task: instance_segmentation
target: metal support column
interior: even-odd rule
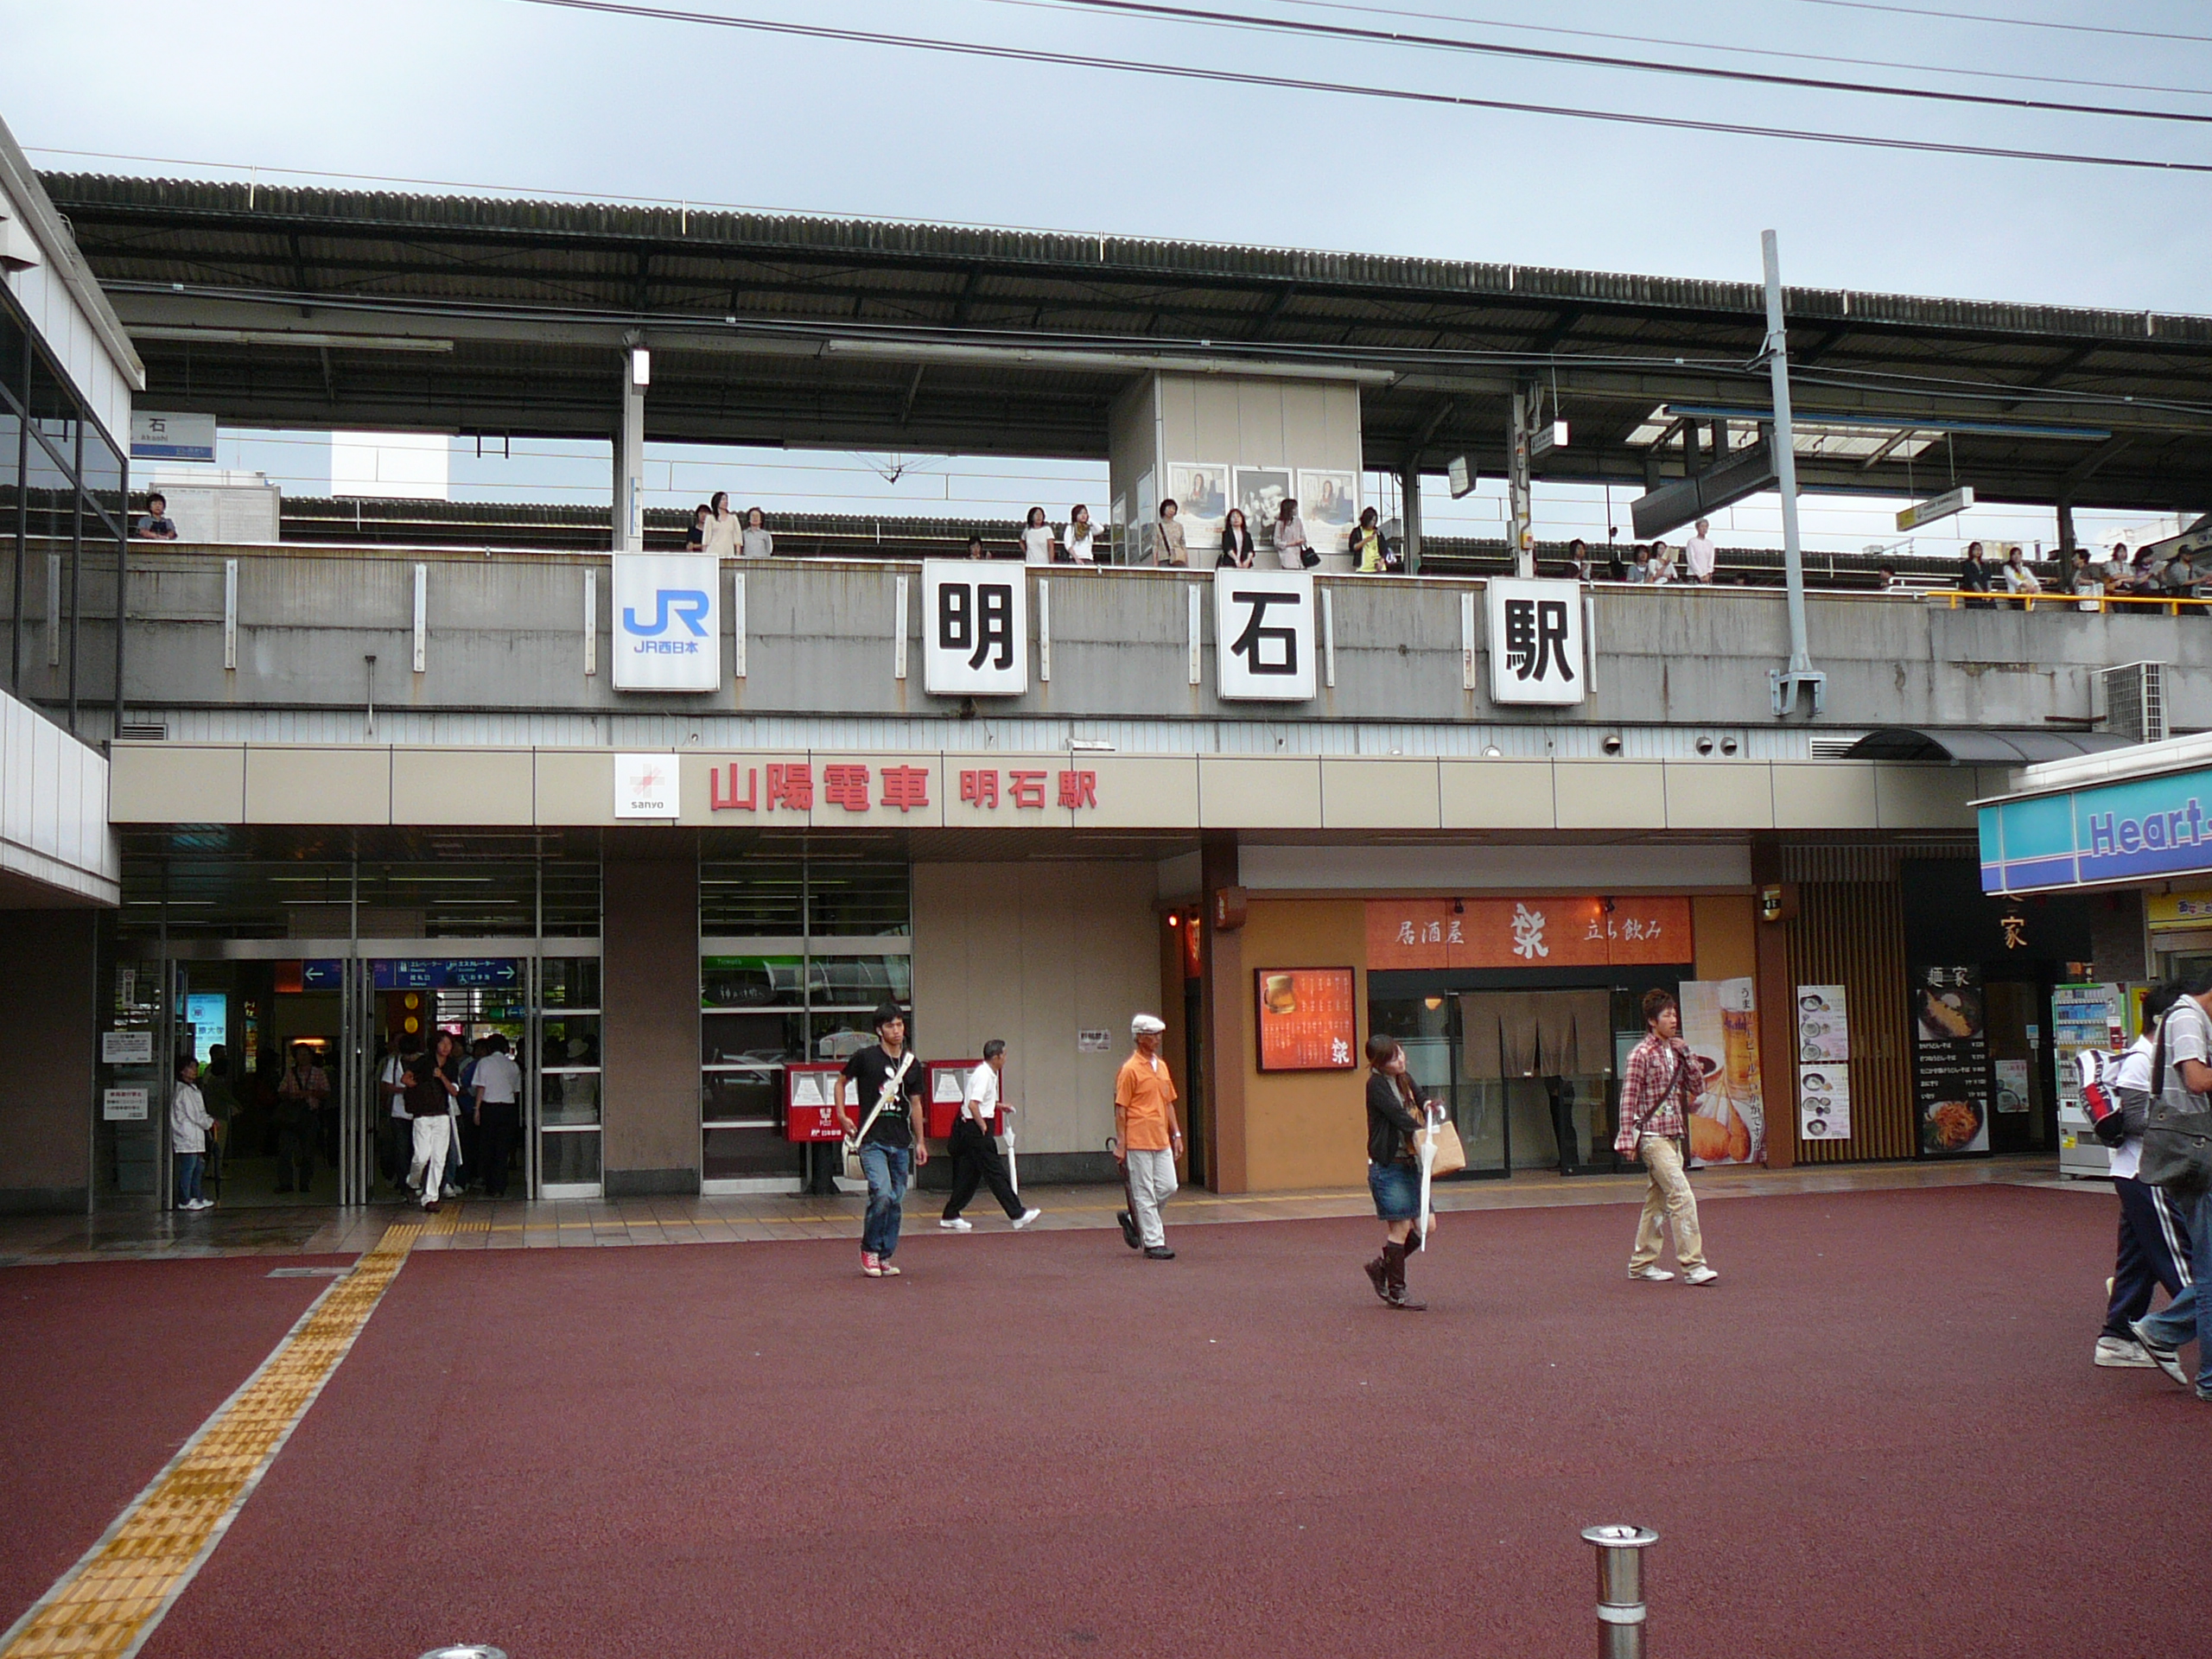
[[[1422,528],[1421,499],[1421,472],[1417,461],[1408,460],[1399,474],[1402,503],[1402,550],[1406,575],[1419,575],[1421,566]]]
[[[1787,669],[1770,671],[1774,713],[1778,719],[1795,713],[1802,689],[1809,689],[1814,716],[1824,712],[1826,676],[1812,667],[1808,650],[1786,341],[1776,233],[1770,230],[1762,233],[1767,333],[1764,355],[1770,370],[1774,409],[1773,448],[1777,485],[1781,499],[1784,546],[1789,656]]]
[[[643,453],[645,439],[645,402],[651,362],[640,336],[632,335],[620,356],[621,404],[613,454],[613,550],[617,552],[642,552],[645,548],[643,515]]]
[[[2070,497],[2062,496],[2056,504],[2056,510],[2059,553],[2062,559],[2070,566],[2071,556],[2078,546],[2073,509],[2073,502]],[[2070,579],[2071,572],[2069,568],[2066,573]]]
[[[1528,386],[1518,385],[1511,396],[1508,453],[1508,545],[1513,557],[1516,574],[1524,578],[1535,575],[1530,458],[1533,395]]]

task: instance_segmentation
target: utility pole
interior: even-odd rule
[[[1776,717],[1784,719],[1796,711],[1802,689],[1809,689],[1813,715],[1817,718],[1825,709],[1825,674],[1813,668],[1808,650],[1786,341],[1776,232],[1769,229],[1762,234],[1766,321],[1765,359],[1770,373],[1773,408],[1772,446],[1777,481],[1782,502],[1789,649],[1788,667],[1769,672]]]

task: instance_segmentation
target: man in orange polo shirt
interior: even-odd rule
[[[1159,1207],[1178,1190],[1175,1160],[1184,1145],[1174,1108],[1177,1094],[1166,1065],[1159,1053],[1166,1025],[1156,1016],[1141,1013],[1131,1021],[1135,1051],[1119,1071],[1116,1089],[1116,1156],[1126,1170],[1135,1228],[1147,1258],[1160,1261],[1173,1260],[1174,1253],[1166,1244]]]

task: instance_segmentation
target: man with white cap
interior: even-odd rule
[[[1178,1190],[1175,1160],[1183,1148],[1183,1138],[1174,1109],[1177,1094],[1166,1063],[1159,1056],[1166,1024],[1155,1015],[1140,1013],[1131,1021],[1135,1051],[1120,1070],[1116,1086],[1116,1158],[1126,1172],[1135,1230],[1147,1259],[1173,1261],[1175,1253],[1167,1247],[1159,1207]]]

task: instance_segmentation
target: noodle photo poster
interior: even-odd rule
[[[1985,1033],[1983,988],[1979,967],[1949,965],[1914,968],[1909,978],[1913,1027],[1914,1091],[1919,1151],[1923,1156],[1944,1157],[1984,1153],[1989,1150],[1989,1115],[1992,1106],[1991,1069]]]

